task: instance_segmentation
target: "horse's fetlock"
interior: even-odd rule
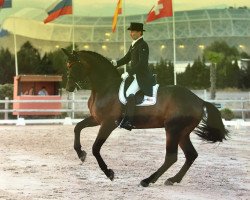
[[[81,151],[81,144],[80,146],[78,145],[74,145],[74,149],[76,152]]]
[[[140,185],[144,187],[148,187],[150,182],[148,178],[143,180],[140,182]]]
[[[181,177],[177,175],[178,176],[174,176],[174,177],[168,179],[168,181],[169,181],[173,183],[180,183],[182,179],[182,177]]]

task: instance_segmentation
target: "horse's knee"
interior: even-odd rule
[[[100,148],[98,148],[94,145],[93,145],[92,149],[92,153],[96,158],[99,154],[100,156]]]
[[[74,128],[74,132],[75,134],[79,134],[80,133],[82,129],[80,123],[79,124],[78,122]]]
[[[186,160],[186,162],[190,164],[191,165],[195,160],[198,156],[198,154],[195,150],[195,152],[188,152],[185,154]]]
[[[175,164],[173,163],[177,162],[178,157],[177,159],[177,153],[167,153],[165,159],[169,164]]]

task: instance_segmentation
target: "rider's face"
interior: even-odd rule
[[[130,31],[130,35],[133,40],[137,40],[140,36],[141,37],[142,34],[141,31],[132,31],[134,30]]]

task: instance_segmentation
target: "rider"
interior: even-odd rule
[[[130,27],[126,30],[130,30],[130,35],[133,40],[128,52],[125,56],[117,61],[113,60],[111,61],[114,66],[119,67],[130,62],[131,60],[131,69],[129,72],[125,72],[122,76],[122,78],[129,76],[133,76],[134,80],[133,81],[126,92],[127,96],[128,96],[127,100],[125,117],[122,120],[119,127],[124,128],[130,130],[134,128],[133,123],[134,112],[136,103],[135,102],[135,93],[140,90],[144,93],[144,101],[153,101],[152,93],[152,88],[155,83],[152,73],[148,65],[149,51],[148,44],[144,41],[143,36],[143,24],[139,23],[131,22]]]

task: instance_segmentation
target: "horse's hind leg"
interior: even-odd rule
[[[76,125],[74,129],[75,136],[74,141],[74,148],[77,153],[78,157],[83,163],[86,157],[86,152],[81,150],[80,135],[81,131],[83,128],[97,126],[98,124],[91,115],[90,117],[85,118],[85,119],[78,123]]]
[[[190,167],[194,161],[198,156],[198,154],[192,144],[190,140],[189,134],[181,138],[181,139],[179,144],[185,155],[186,159],[185,163],[184,164],[180,170],[175,176],[168,179],[165,183],[165,185],[172,185],[177,182],[178,183],[180,182]]]
[[[174,131],[170,130],[167,128],[166,129],[166,135],[167,139],[166,146],[166,153],[165,160],[162,166],[154,173],[149,177],[148,178],[141,181],[141,185],[144,187],[146,187],[151,183],[155,183],[162,174],[177,161],[177,155],[179,138],[178,134]]]

